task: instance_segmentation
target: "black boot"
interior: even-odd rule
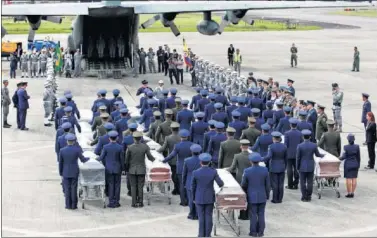
[[[11,127],[13,125],[8,124],[6,120],[4,123],[5,126]]]
[[[3,128],[9,128],[11,127],[4,122],[3,124]]]

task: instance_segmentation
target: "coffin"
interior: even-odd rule
[[[91,142],[92,134],[93,133],[82,133],[80,134],[76,134],[77,136],[77,141],[81,147],[84,151],[94,151],[95,147],[96,146],[91,146],[87,144],[90,142]]]
[[[80,111],[80,117],[81,115],[80,121],[83,122],[88,122],[92,120],[93,112],[91,110],[87,109],[83,109],[81,110]]]
[[[153,155],[156,160],[152,163],[146,156],[145,160],[147,171],[147,181],[152,182],[161,182],[170,181],[171,179],[171,169],[168,163],[162,163],[163,159],[164,161],[164,156],[156,151],[155,150],[151,150],[151,154]]]
[[[153,140],[150,140],[150,141],[146,143],[150,148],[152,150],[156,150],[156,151],[161,148],[161,145]]]
[[[224,169],[217,169],[219,176],[223,181],[224,185],[223,189],[219,188],[216,182],[214,183],[214,187],[216,194],[216,207],[219,209],[230,210],[234,209],[245,210],[247,209],[247,198],[245,193],[241,187],[231,174],[231,173]]]
[[[83,163],[79,159],[79,166],[80,172],[79,177],[79,181],[82,186],[84,186],[105,185],[105,168],[102,163],[101,163],[95,159],[99,156],[93,154],[95,153],[88,151],[83,152],[84,157],[90,158],[87,162]]]
[[[318,148],[320,153],[326,155],[322,158],[316,157],[314,157],[316,163],[315,170],[315,175],[319,177],[326,178],[336,178],[341,177],[340,171],[340,167],[341,161],[336,157],[320,148]]]
[[[88,122],[84,121],[80,121],[79,124],[81,128],[81,132],[84,133],[90,133],[92,134],[91,126]],[[78,133],[77,130],[76,128],[76,133]]]

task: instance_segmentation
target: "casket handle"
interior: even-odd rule
[[[240,199],[237,197],[230,197],[228,198],[224,198],[224,200],[229,201],[236,201]]]

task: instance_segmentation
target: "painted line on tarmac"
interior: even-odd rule
[[[3,231],[13,232],[21,234],[25,236],[34,237],[49,237],[53,236],[58,237],[72,237],[68,235],[61,235],[58,233],[44,232],[30,231],[32,230],[22,229],[12,228],[3,226],[2,228],[2,232]]]
[[[51,148],[55,146],[53,145],[45,145],[47,146],[34,147],[23,149],[16,150],[12,151],[3,152],[2,155],[9,154],[11,154],[21,152],[34,150],[38,150],[47,148]]]
[[[329,233],[322,235],[325,237],[335,237],[352,236],[356,236],[364,233],[369,232],[377,231],[377,226],[368,226],[370,227],[359,228],[342,231],[338,232]],[[375,232],[374,234],[376,234]]]

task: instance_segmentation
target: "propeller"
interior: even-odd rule
[[[28,36],[28,42],[33,42],[35,37],[35,30],[33,30],[33,29],[30,25]]]
[[[159,14],[157,15],[156,15],[149,19],[145,22],[142,25],[141,23],[141,28],[144,29],[145,29],[151,26],[157,21],[161,19],[161,15]]]
[[[7,33],[6,29],[2,26],[1,27],[1,37],[3,38]]]
[[[141,24],[140,28],[145,29],[153,25],[156,21],[160,20],[162,23],[164,27],[170,27],[170,28],[172,32],[176,37],[180,35],[181,34],[178,28],[174,22],[175,16],[178,14],[174,13],[170,13],[168,14],[159,14],[154,16],[143,23]]]
[[[241,21],[242,21],[249,25],[253,25],[254,23],[254,21],[251,16],[247,16],[246,13],[248,11],[242,10],[238,10],[236,11],[228,11],[223,17],[219,26],[219,29],[218,34],[222,34],[222,31],[223,33],[225,27],[232,23],[234,24],[238,24],[240,20]]]

